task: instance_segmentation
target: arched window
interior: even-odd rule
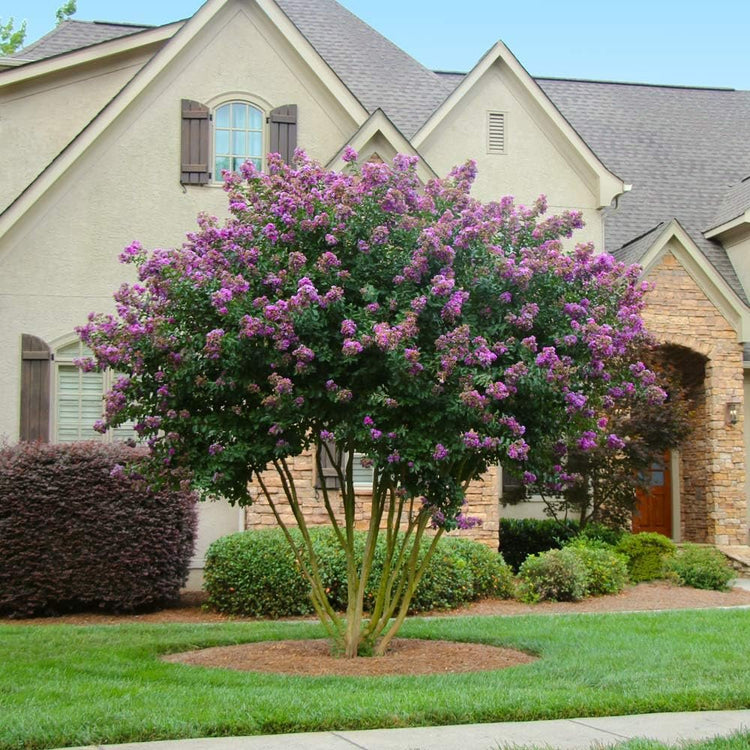
[[[263,127],[264,119],[262,111],[247,102],[233,101],[217,107],[214,114],[214,180],[221,180],[222,170],[237,171],[243,162],[252,161],[258,169],[262,169],[263,141]]]
[[[74,363],[75,359],[92,355],[90,351],[79,340],[60,347],[56,350],[54,362],[55,369],[54,388],[55,397],[54,416],[54,432],[53,441],[58,442],[72,442],[82,440],[122,440],[135,439],[137,436],[131,426],[127,424],[109,431],[105,436],[93,430],[93,423],[102,417],[104,409],[103,400],[104,395],[112,385],[114,375],[110,372],[82,372]]]

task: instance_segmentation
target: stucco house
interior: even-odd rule
[[[216,176],[248,157],[260,165],[271,150],[288,157],[297,144],[322,163],[341,168],[343,147],[351,143],[364,158],[389,159],[399,152],[418,155],[424,181],[472,157],[480,168],[474,194],[485,200],[510,193],[524,203],[545,192],[552,210],[581,209],[587,226],[579,236],[629,262],[639,262],[655,287],[648,297],[647,325],[694,384],[695,429],[685,445],[654,466],[652,499],[644,503],[637,524],[683,539],[720,544],[746,544],[748,531],[746,468],[749,441],[744,419],[750,349],[750,91],[659,86],[532,77],[500,41],[466,74],[428,70],[333,0],[209,0],[191,18],[157,28],[70,20],[9,58],[0,58],[0,323],[0,435],[8,439],[72,440],[95,437],[89,426],[99,414],[108,375],[78,373],[71,361],[80,352],[74,331],[90,311],[111,308],[111,293],[125,278],[116,256],[135,238],[148,247],[177,245],[200,211],[222,215],[226,201]],[[224,532],[270,523],[262,504],[244,514],[217,502],[203,507],[197,569],[207,542]],[[471,489],[472,512],[485,518],[480,537],[493,544],[500,513],[535,512],[533,505],[503,509],[501,473],[495,471]],[[294,468],[307,481],[312,502],[316,484],[311,457],[300,457]]]

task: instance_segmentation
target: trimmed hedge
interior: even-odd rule
[[[624,555],[628,560],[628,569],[631,581],[635,583],[663,578],[666,572],[665,567],[667,559],[673,555],[677,546],[666,536],[653,532],[643,532],[637,534],[625,535],[616,546],[616,551]]]
[[[24,443],[0,449],[0,613],[18,617],[95,609],[120,612],[148,609],[176,600],[186,579],[194,541],[196,523],[195,496],[188,492],[148,492],[144,482],[126,475],[110,476],[115,467],[145,456],[145,450],[122,445],[84,442],[69,444]]]
[[[207,607],[226,614],[265,617],[277,617],[309,614],[312,610],[309,598],[309,589],[300,572],[281,529],[268,529],[242,532],[224,537],[214,542],[207,551],[203,585],[208,593]],[[452,608],[485,596],[510,596],[512,592],[512,573],[501,557],[479,543],[464,539],[444,537],[439,543],[411,603],[410,612]],[[335,610],[344,611],[347,603],[346,567],[345,558],[330,527],[310,528],[310,534],[330,601]],[[382,536],[378,541],[369,588],[365,593],[365,606],[372,602],[376,592],[374,586],[382,570],[385,545]],[[361,561],[365,538],[364,532],[355,532],[355,548]],[[299,543],[301,537],[297,529],[291,529],[292,537]]]
[[[571,520],[560,522],[553,519],[513,519],[501,518],[499,530],[499,549],[508,565],[517,573],[528,556],[552,549],[558,549],[578,534],[579,524]]]

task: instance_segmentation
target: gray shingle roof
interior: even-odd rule
[[[739,183],[731,187],[725,192],[713,221],[706,229],[717,227],[738,217],[750,208],[750,176],[747,176]]]
[[[96,44],[116,38],[126,36],[146,30],[153,27],[140,25],[99,22],[89,22],[74,20],[67,20],[60,24],[43,37],[18,51],[10,57],[17,59],[35,61]]]
[[[333,0],[276,0],[281,8],[369,112],[381,108],[405,136],[410,138],[453,89],[450,83],[423,66],[356,16]]]
[[[705,238],[703,232],[740,207],[735,216],[750,204],[750,169],[750,91],[706,89],[541,78],[536,81],[606,166],[634,188],[619,199],[617,208],[604,209],[606,249],[631,262],[638,260],[655,238],[655,227],[676,217],[707,258],[745,302],[747,298],[729,258],[719,243]],[[409,139],[464,78],[462,73],[430,71],[334,0],[277,0],[279,6],[369,112],[381,108]],[[34,60],[145,30],[146,26],[68,21],[15,55]]]
[[[632,191],[620,197],[618,208],[605,209],[605,220],[607,249],[612,252],[666,219],[677,218],[709,261],[724,277],[741,299],[747,300],[734,268],[720,243],[704,239],[703,230],[711,225],[729,185],[737,183],[750,173],[750,92],[724,89],[704,89],[581,81],[538,79],[540,86],[608,168],[633,185]]]

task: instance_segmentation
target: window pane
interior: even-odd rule
[[[246,131],[232,131],[232,149],[231,153],[234,155],[243,156],[243,157],[247,155],[246,142]]]
[[[232,171],[238,172],[242,164],[247,160],[245,156],[239,156],[237,157],[232,157]]]
[[[250,146],[248,155],[256,157],[260,156],[262,153],[262,134],[258,132],[249,132]]]
[[[230,170],[230,161],[229,157],[217,157],[215,161],[215,166],[214,179],[220,180],[222,175],[222,170]]]
[[[353,483],[358,486],[362,486],[371,487],[373,479],[373,471],[372,467],[363,467],[360,460],[365,456],[355,452],[352,462]]]
[[[249,107],[249,128],[253,130],[262,130],[263,120],[261,111],[253,107]]]
[[[242,129],[246,128],[246,121],[247,105],[238,103],[234,103],[232,106],[232,127]]]
[[[215,117],[215,126],[220,128],[224,128],[229,127],[229,121],[230,105],[225,105],[216,110]]]
[[[215,151],[216,155],[224,155],[230,153],[229,146],[229,131],[221,130],[216,130]]]

